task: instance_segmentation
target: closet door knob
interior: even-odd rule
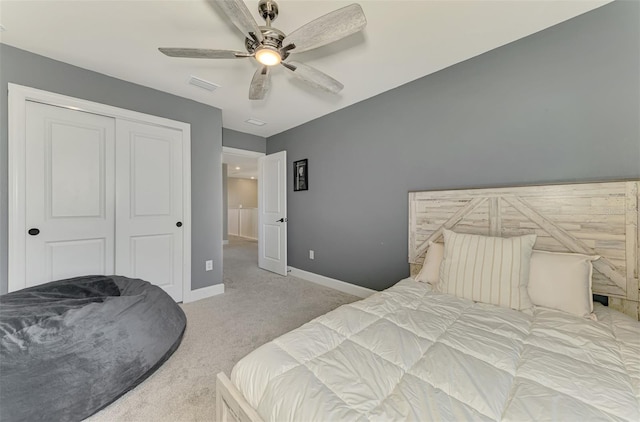
[[[28,230],[28,234],[34,236],[38,235],[40,232],[40,230],[36,228],[32,228]]]
[[[178,227],[182,227],[183,223],[179,221],[179,222],[176,223],[177,228]]]

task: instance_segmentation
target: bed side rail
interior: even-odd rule
[[[217,376],[216,385],[216,420],[219,422],[263,422],[263,420],[231,382],[224,372],[220,372]]]

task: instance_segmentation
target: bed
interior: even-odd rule
[[[0,296],[0,419],[8,421],[75,421],[84,419],[106,406],[143,381],[165,362],[179,346],[186,326],[186,317],[178,305],[160,288],[142,280],[115,276],[87,276],[52,282]]]
[[[229,379],[224,373],[218,374],[217,403],[218,421],[235,420],[356,420],[603,420],[640,421],[640,324],[638,320],[638,181],[409,193],[409,259],[412,277],[361,301],[338,308],[258,348],[235,365]],[[489,237],[503,258],[513,251],[513,261],[496,261],[493,255],[488,262],[500,262],[498,274],[526,275],[526,283],[514,276],[505,278],[514,290],[484,289],[465,284],[471,273],[485,274],[477,264],[490,248],[468,245],[484,245]],[[588,286],[574,284],[573,275],[556,266],[552,274],[541,270],[553,262],[579,262],[580,281],[588,268]],[[429,255],[445,237],[443,258],[437,264],[439,281],[419,282],[431,265]],[[584,302],[585,292],[606,297],[610,306]],[[523,287],[531,292],[532,306],[520,302]],[[546,283],[546,294],[537,297],[532,287]],[[557,273],[563,277],[547,283]],[[555,301],[565,293],[567,300]]]

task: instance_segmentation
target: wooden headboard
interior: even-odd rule
[[[412,276],[420,270],[429,241],[442,241],[442,232],[444,228],[466,233],[508,237],[532,233],[538,234],[535,249],[549,251],[582,253],[602,256],[594,262],[593,289],[595,294],[609,296],[609,306],[640,320],[640,295],[638,277],[640,265],[639,193],[640,181],[632,181],[482,189],[409,192],[409,260]]]

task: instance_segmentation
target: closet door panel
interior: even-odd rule
[[[113,271],[107,271],[108,267],[113,268],[113,262],[109,263],[105,262],[107,243],[105,238],[98,238],[96,239],[90,239],[50,242],[46,243],[46,257],[49,264],[48,273],[52,280],[66,279],[74,276],[94,274],[109,274]],[[65,264],[69,262],[74,262],[73,267]]]
[[[50,167],[50,183],[49,192],[51,196],[50,216],[54,218],[79,217],[87,217],[100,218],[106,216],[105,201],[106,181],[104,177],[104,138],[101,129],[73,126],[66,124],[56,123],[51,125],[51,131],[46,160]]]
[[[126,276],[144,279],[163,288],[177,301],[182,300],[183,278],[183,231],[182,227],[183,209],[182,132],[178,130],[122,120],[117,121],[116,222],[116,272]]]
[[[149,280],[153,280],[156,285],[170,288],[173,282],[174,246],[174,236],[170,234],[160,234],[162,235],[142,236],[137,236],[131,237],[131,270],[134,277]]]
[[[132,178],[131,182],[132,212],[134,217],[164,216],[171,217],[172,213],[172,170],[172,150],[173,138],[154,138],[138,133],[131,140],[131,164]]]
[[[29,232],[25,234],[25,280],[28,287],[59,279],[90,274],[111,274],[114,270],[114,182],[115,120],[111,118],[69,109],[32,102],[26,102],[25,221]]]

